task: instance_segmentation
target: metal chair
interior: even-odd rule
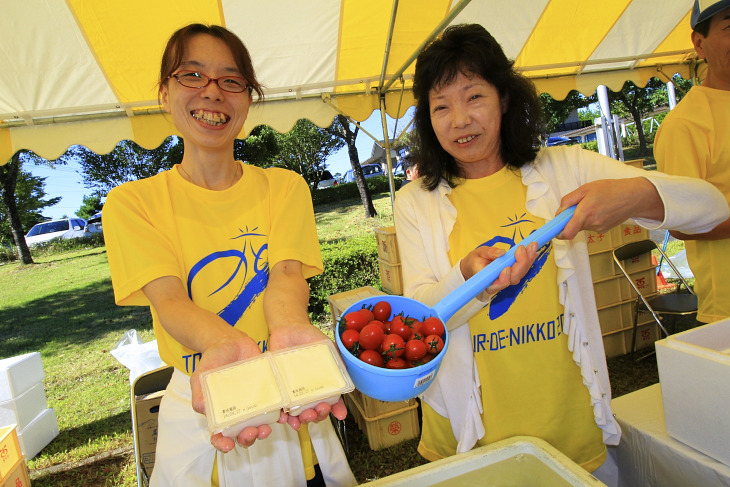
[[[139,445],[139,435],[137,411],[136,405],[139,398],[165,389],[169,383],[174,369],[172,366],[165,366],[146,372],[138,376],[131,385],[131,395],[130,400],[132,423],[137,481],[137,487],[145,487],[149,485],[149,480],[146,473],[142,467],[142,460],[140,456]]]
[[[648,239],[621,245],[613,250],[614,261],[628,280],[637,296],[634,306],[634,310],[631,355],[635,354],[636,338],[639,313],[650,313],[666,337],[670,334],[662,322],[662,315],[680,316],[693,314],[697,312],[698,304],[697,298],[692,289],[688,286],[687,282],[661,248],[652,239]],[[644,296],[626,269],[624,262],[630,259],[635,259],[646,253],[657,250],[681,281],[674,293],[665,293],[652,296]],[[683,283],[688,292],[680,292]]]

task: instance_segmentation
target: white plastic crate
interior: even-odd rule
[[[22,451],[26,461],[33,458],[59,434],[59,431],[56,414],[53,408],[47,408],[24,428],[18,431],[18,437]]]

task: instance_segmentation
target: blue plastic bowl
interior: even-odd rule
[[[341,340],[341,334],[345,328],[344,321],[340,320],[335,331],[336,342],[346,368],[356,388],[365,395],[384,401],[404,401],[415,397],[424,392],[433,382],[449,344],[448,330],[444,336],[444,348],[434,359],[427,363],[416,367],[404,369],[390,369],[373,366],[362,361],[347,350]],[[342,317],[365,306],[372,306],[381,301],[386,301],[391,304],[392,312],[391,317],[402,312],[406,315],[421,320],[435,315],[432,309],[416,301],[400,296],[382,295],[363,299],[346,309],[341,315]]]

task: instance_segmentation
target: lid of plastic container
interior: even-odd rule
[[[272,352],[273,359],[284,390],[290,399],[285,411],[293,411],[305,407],[312,407],[318,403],[331,398],[339,398],[340,395],[354,390],[354,385],[332,341],[328,339],[323,341]]]
[[[221,432],[237,425],[241,430],[243,426],[267,424],[274,422],[280,417],[278,413],[288,402],[288,397],[282,388],[269,352],[255,357],[201,373],[201,381],[210,433]]]

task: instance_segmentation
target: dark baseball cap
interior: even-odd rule
[[[719,12],[727,8],[730,8],[730,0],[695,0],[691,15],[691,25],[692,29],[695,29],[696,25],[710,18]]]

